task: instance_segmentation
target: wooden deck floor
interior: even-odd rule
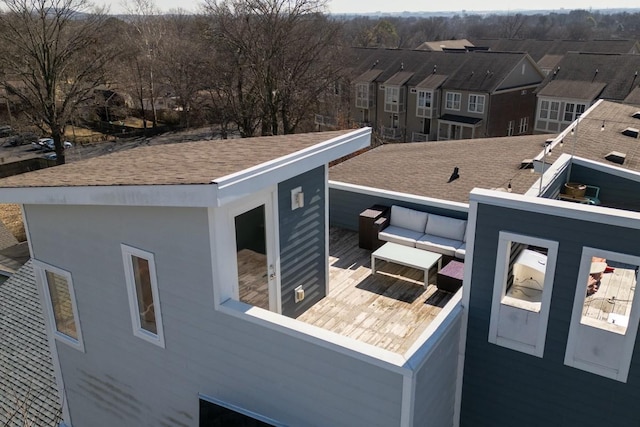
[[[390,263],[379,261],[379,271],[372,277],[370,267],[370,251],[358,248],[358,237],[356,233],[334,227],[330,231],[330,294],[299,317],[298,320],[398,353],[405,353],[450,299],[452,294],[438,290],[434,283],[424,288],[422,271]]]
[[[636,273],[635,266],[621,265],[615,268],[612,273],[605,273],[602,278],[599,290],[594,294],[585,298],[582,315],[589,318],[614,323],[614,318],[609,316],[613,314],[629,318],[636,285]]]

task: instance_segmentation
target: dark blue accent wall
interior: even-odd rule
[[[329,209],[330,225],[356,231],[358,227],[359,214],[368,208],[376,204],[388,206],[397,205],[430,213],[466,220],[469,213],[456,210],[430,206],[425,204],[413,203],[403,201],[399,201],[389,197],[377,196],[330,188],[329,193],[330,202]]]
[[[582,248],[587,246],[640,256],[640,230],[572,219],[483,204],[479,204],[476,227],[468,318],[461,414],[461,426],[640,426],[640,412],[637,407],[640,397],[640,348],[637,338],[627,384],[564,365],[564,361]],[[506,231],[558,241],[559,246],[544,355],[540,358],[489,343],[488,337],[499,231]]]
[[[325,237],[326,220],[325,215],[325,170],[322,166],[278,184],[279,233],[280,247],[280,276],[282,307],[282,314],[291,317],[297,317],[325,296],[327,259],[325,249],[326,244]],[[304,207],[291,210],[291,190],[301,186],[304,194]],[[300,284],[305,291],[305,300],[295,304],[294,289]]]
[[[571,171],[571,180],[589,185],[600,187],[600,192],[599,197],[602,206],[617,207],[629,210],[640,211],[640,182],[635,181],[604,172],[595,170],[585,166],[574,164]]]

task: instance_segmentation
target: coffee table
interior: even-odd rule
[[[394,263],[422,270],[424,271],[424,286],[427,287],[429,283],[429,271],[433,266],[437,264],[439,270],[441,266],[442,255],[437,253],[432,252],[391,242],[388,242],[371,254],[371,265],[372,275],[376,273],[375,263],[376,259]]]

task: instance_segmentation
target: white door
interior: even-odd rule
[[[281,309],[280,298],[275,231],[277,227],[275,222],[276,214],[274,210],[274,202],[275,192],[268,192],[248,197],[249,200],[241,202],[232,210],[232,227],[235,239],[237,283],[236,300],[258,307],[275,312],[280,313]]]

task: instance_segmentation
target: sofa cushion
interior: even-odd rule
[[[423,212],[394,205],[391,208],[391,214],[390,225],[415,231],[423,234],[427,224],[428,214]]]
[[[378,234],[379,239],[382,240],[392,242],[409,246],[415,247],[416,242],[423,234],[423,233],[396,226],[390,225]]]
[[[463,243],[460,247],[456,249],[455,254],[455,258],[461,259],[463,260],[465,259],[466,249],[466,243]]]
[[[425,234],[416,241],[416,248],[422,249],[450,256],[455,256],[456,250],[461,246],[462,242],[458,240],[455,240],[429,234]]]
[[[425,233],[431,235],[437,236],[462,242],[465,234],[467,221],[463,220],[436,215],[431,214],[425,228]]]

